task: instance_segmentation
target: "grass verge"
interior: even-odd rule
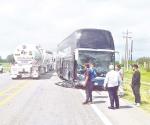
[[[141,71],[141,78],[142,76],[141,82],[141,86],[140,90],[142,103],[140,107],[146,111],[150,113],[150,84],[148,83],[150,78],[147,77],[150,76],[149,72]],[[125,79],[128,79],[126,80],[125,81],[124,86],[125,94],[124,99],[126,99],[131,102],[134,103],[134,98],[130,84],[131,79],[132,75],[132,72],[126,72],[125,75]],[[144,83],[148,82],[147,83],[147,84]]]
[[[9,72],[10,70],[11,65],[8,63],[1,63],[0,64],[2,64],[3,68],[4,68],[4,72]]]

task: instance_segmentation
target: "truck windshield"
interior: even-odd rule
[[[98,77],[99,76],[105,76],[105,75],[108,71],[108,69],[109,65],[114,63],[114,54],[113,52],[109,52],[95,51],[89,51],[85,50],[83,51],[79,51],[79,58],[77,62],[78,62],[78,67],[77,69],[78,73],[83,74],[85,70],[85,66],[83,66],[87,63],[91,63],[95,65],[95,68],[97,72]]]

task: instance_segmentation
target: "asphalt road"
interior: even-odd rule
[[[37,80],[28,79],[14,80],[10,80],[9,74],[3,73],[5,74],[0,74],[0,125],[134,125],[149,125],[150,121],[150,114],[144,112],[140,109],[135,107],[127,102],[121,100],[121,105],[120,109],[114,110],[109,110],[107,107],[108,103],[108,99],[107,92],[93,92],[94,104],[82,105],[82,103],[84,100],[85,93],[82,89],[67,88],[66,83],[61,80],[57,77],[56,73],[50,73],[41,77],[41,79]]]

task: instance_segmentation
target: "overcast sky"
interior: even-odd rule
[[[65,38],[73,32],[78,29],[85,28],[93,28],[111,30],[115,43],[116,48],[123,56],[124,49],[124,45],[125,41],[123,38],[123,32],[127,32],[127,28],[131,32],[130,37],[131,35],[134,42],[134,59],[143,56],[150,56],[149,52],[150,42],[150,28],[149,30],[150,22],[150,0],[0,0],[0,55],[4,58],[9,54],[13,53],[14,49],[18,44],[25,43],[31,43],[40,44],[44,49],[54,50],[58,44]]]

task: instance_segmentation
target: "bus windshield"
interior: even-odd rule
[[[97,71],[97,76],[105,76],[108,71],[108,69],[109,65],[114,63],[114,53],[112,52],[95,51],[80,50],[79,53],[79,58],[77,62],[78,62],[78,66],[77,71],[78,73],[83,74],[85,70],[85,66],[83,66],[87,63],[91,63],[95,65],[96,73]]]

